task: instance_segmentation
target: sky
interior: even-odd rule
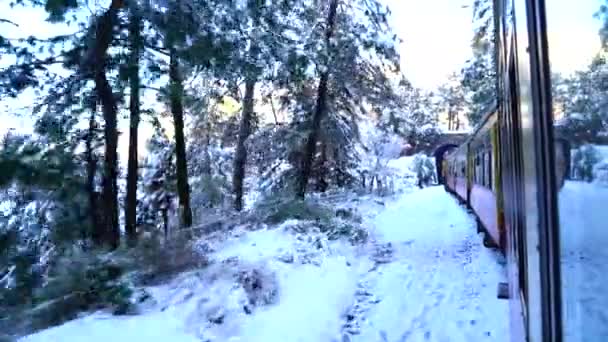
[[[472,0],[381,0],[392,9],[390,21],[396,33],[403,41],[400,47],[402,71],[414,86],[429,90],[433,90],[446,81],[450,74],[459,71],[466,61],[472,56],[470,45],[473,29],[471,7]],[[600,7],[600,0],[546,0],[548,12],[548,32],[552,70],[567,73],[585,67],[599,47],[598,32],[600,21],[592,18],[593,13]],[[46,15],[42,10],[10,9],[7,0],[0,0],[0,17],[8,18],[19,24],[18,28],[5,24],[0,24],[1,33],[14,37],[34,35],[48,36],[61,33],[61,29],[44,21]],[[31,132],[31,123],[12,116],[15,108],[30,107],[32,100],[0,101],[0,134],[13,126],[24,132]],[[0,67],[11,61],[0,57]]]
[[[458,72],[472,55],[470,44],[473,32],[471,0],[383,0],[392,10],[391,22],[396,32],[404,41],[400,48],[402,70],[414,85],[431,91],[443,83],[452,72]],[[552,70],[567,73],[584,68],[590,62],[600,43],[598,33],[600,21],[592,17],[599,8],[602,0],[546,0],[547,9],[548,33]]]
[[[549,49],[552,71],[567,74],[583,68],[590,63],[593,56],[599,49],[601,44],[598,31],[601,26],[601,20],[593,18],[593,14],[597,11],[604,0],[546,0]]]
[[[462,8],[469,0],[383,0],[392,10],[391,23],[394,29],[403,42],[400,47],[402,71],[416,87],[432,90],[445,82],[450,73],[460,70],[464,63],[472,56],[470,46],[473,31],[472,18],[472,10],[468,8]]]

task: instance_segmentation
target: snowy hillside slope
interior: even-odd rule
[[[501,341],[507,338],[508,315],[505,302],[495,298],[496,283],[505,275],[492,253],[481,246],[481,238],[475,235],[474,221],[440,186],[412,191],[397,198],[380,200],[372,196],[350,198],[342,203],[342,208],[357,207],[370,235],[366,243],[353,245],[344,239],[330,240],[307,222],[290,220],[277,227],[255,230],[235,229],[231,234],[219,233],[200,241],[210,253],[211,264],[206,268],[183,274],[168,284],[147,289],[152,297],[141,315],[120,318],[98,313],[22,338],[27,342],[49,341],[66,342],[87,340],[92,342],[110,340],[116,342],[151,341],[250,341],[254,342],[315,341],[399,341],[403,339],[442,341]]]
[[[357,275],[365,260],[356,258],[356,249],[343,242],[328,242],[321,234],[303,235],[294,233],[290,227],[299,223],[294,221],[275,229],[265,229],[257,231],[240,231],[213,245],[212,263],[208,268],[185,274],[166,285],[148,289],[154,299],[150,309],[141,315],[124,318],[98,314],[76,320],[22,339],[22,341],[81,341],[85,338],[89,341],[177,341],[317,341],[329,340],[339,330],[341,314],[347,307],[354,291]]]

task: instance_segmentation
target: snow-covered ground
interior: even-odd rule
[[[508,302],[496,299],[496,287],[499,281],[505,281],[506,274],[504,268],[497,263],[497,255],[481,245],[480,238],[476,233],[473,219],[457,204],[456,200],[445,193],[442,187],[432,187],[406,195],[390,205],[375,218],[376,244],[384,245],[391,253],[390,261],[364,276],[364,281],[378,303],[370,306],[359,325],[361,334],[353,337],[354,341],[508,341]]]
[[[254,231],[236,230],[229,236],[217,237],[206,242],[212,250],[210,266],[202,270],[183,274],[169,284],[148,289],[154,299],[143,313],[137,316],[121,317],[96,314],[69,322],[21,339],[28,342],[111,341],[115,342],[152,341],[190,342],[195,341],[301,342],[368,341],[508,341],[508,302],[496,298],[496,284],[504,280],[505,272],[494,252],[482,247],[474,226],[474,220],[440,186],[420,190],[413,190],[385,203],[372,198],[359,198],[357,202],[371,237],[367,243],[354,246],[343,240],[328,241],[321,233],[297,233],[300,222],[292,221],[275,228]]]
[[[562,288],[564,320],[564,330],[569,340],[578,341],[608,341],[608,293],[605,288],[608,281],[608,188],[595,183],[588,183],[576,181],[567,181],[560,193],[559,199],[560,219],[560,236],[562,256]]]

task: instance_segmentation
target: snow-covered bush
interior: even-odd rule
[[[132,308],[131,296],[133,292],[128,282],[123,279],[126,270],[126,266],[101,255],[81,253],[76,251],[72,253],[66,253],[55,260],[50,266],[43,285],[35,288],[30,302],[27,306],[15,307],[10,310],[0,308],[0,330],[14,334],[22,333],[45,328],[62,323],[75,317],[82,312],[91,310],[108,309],[115,314],[125,314],[130,312]]]
[[[298,234],[303,234],[309,236],[314,236],[318,234],[324,235],[327,240],[337,240],[343,238],[354,244],[364,243],[368,237],[368,232],[362,225],[362,217],[352,209],[339,209],[333,212],[326,208],[324,213],[330,215],[321,220],[315,219],[301,220],[290,223],[286,225],[287,229]]]
[[[222,147],[218,145],[212,145],[208,146],[192,146],[190,150],[191,156],[191,160],[189,163],[189,169],[191,189],[191,198],[192,206],[194,211],[195,221],[201,221],[201,211],[205,209],[214,208],[223,208],[232,206],[232,177],[234,158],[234,148],[230,147]]]
[[[256,307],[274,304],[278,301],[278,281],[276,277],[276,274],[265,268],[248,268],[240,271],[237,276],[237,281],[243,288],[247,296],[249,305],[243,309],[247,311],[251,311],[250,306]]]
[[[381,195],[386,195],[392,193],[393,189],[390,184],[394,183],[395,170],[387,166],[389,162],[400,157],[403,140],[394,134],[389,134],[376,129],[371,129],[367,134],[365,143],[367,152],[362,159],[358,169],[361,176],[361,182],[363,190],[371,192],[375,191]]]
[[[25,312],[35,306],[40,307],[45,299],[42,295],[51,278],[52,265],[63,255],[65,250],[73,247],[79,249],[86,248],[92,237],[91,226],[88,214],[89,204],[85,189],[85,180],[79,158],[74,152],[72,145],[59,143],[45,136],[19,136],[10,134],[5,136],[0,147],[0,180],[2,211],[0,211],[0,326],[0,332],[21,328],[20,319]]]
[[[127,255],[131,258],[132,268],[136,270],[137,275],[136,280],[141,283],[147,285],[158,283],[187,270],[203,267],[208,264],[206,256],[200,253],[195,249],[193,241],[187,236],[186,231],[181,231],[177,234],[174,234],[163,243],[158,235],[153,235],[142,237],[136,248]]]
[[[354,244],[358,244],[366,242],[368,238],[368,233],[366,229],[359,223],[352,221],[337,219],[338,220],[333,220],[327,225],[321,225],[320,228],[322,233],[326,234],[329,240],[336,240],[343,237],[347,238],[350,243]]]
[[[603,160],[605,161],[600,162],[594,166],[594,178],[595,182],[599,184],[604,186],[608,186],[608,160]]]
[[[418,154],[414,157],[414,161],[412,167],[413,171],[416,173],[418,180],[418,186],[421,187],[424,185],[427,185],[436,178],[436,173],[435,168],[434,159],[423,154]]]
[[[589,182],[593,181],[594,176],[593,171],[595,165],[601,160],[600,155],[597,150],[593,145],[584,145],[574,152],[572,158],[573,170],[574,178]]]
[[[291,219],[316,221],[321,222],[328,222],[332,217],[331,209],[312,200],[304,200],[289,198],[283,198],[279,197],[274,199],[269,199],[260,203],[256,209],[256,214],[261,216],[263,222],[270,224],[277,224]]]

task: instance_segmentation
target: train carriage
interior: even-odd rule
[[[497,175],[500,168],[498,151],[499,147],[498,130],[498,115],[496,107],[492,107],[469,142],[469,156],[471,173],[469,202],[470,206],[476,214],[481,229],[486,233],[484,243],[488,246],[495,246],[504,251],[505,245],[505,233],[502,218],[502,197],[500,180]]]
[[[489,247],[497,247],[507,258],[508,283],[498,287],[506,290],[500,294],[511,302],[511,341],[608,341],[608,326],[601,323],[608,310],[592,307],[585,315],[598,321],[587,330],[580,328],[583,321],[580,311],[566,315],[564,311],[564,298],[579,298],[577,309],[589,306],[591,302],[581,300],[582,296],[563,282],[562,272],[575,272],[563,267],[564,262],[570,255],[561,256],[560,243],[569,246],[574,242],[567,240],[560,241],[560,234],[587,230],[586,225],[600,226],[605,221],[593,222],[586,217],[580,227],[560,229],[560,221],[565,219],[559,212],[558,195],[569,177],[571,166],[570,153],[572,142],[554,133],[553,122],[554,118],[545,7],[546,0],[493,0],[496,40],[496,78],[497,100],[468,139],[458,147],[439,154],[444,187],[477,215],[479,227],[485,234],[484,244]],[[596,206],[593,200],[599,196],[593,193],[586,196],[587,206]],[[597,228],[596,236],[608,238],[608,230]],[[581,258],[582,263],[577,272],[591,265]],[[595,295],[599,296],[601,285],[596,285]],[[597,268],[608,263],[597,263]],[[579,317],[575,323],[572,317]]]
[[[468,153],[467,144],[465,143],[460,146],[448,155],[445,159],[446,170],[447,172],[445,177],[446,181],[445,183],[446,189],[455,194],[462,203],[467,203],[469,186],[467,177],[468,177],[467,167],[468,167],[467,159]]]

